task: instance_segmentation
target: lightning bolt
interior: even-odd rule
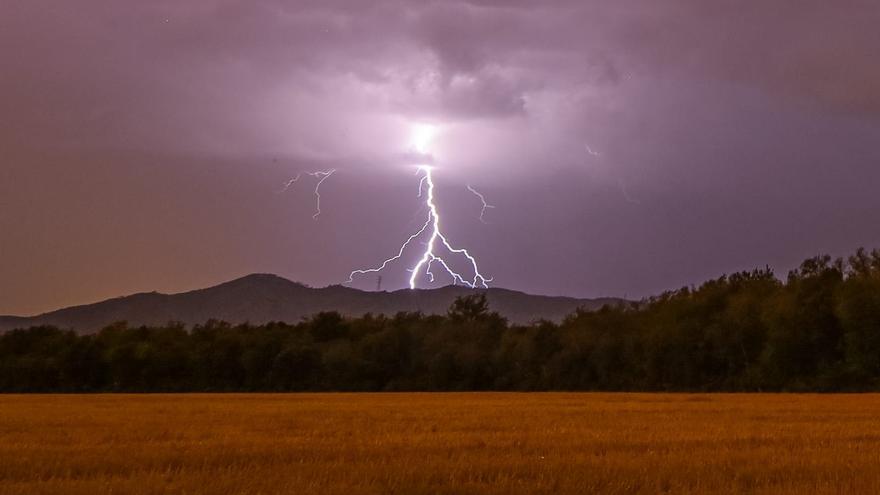
[[[626,185],[623,180],[618,180],[618,184],[621,192],[627,202],[638,205],[642,203],[630,195]]]
[[[479,198],[482,204],[482,208],[480,212],[479,219],[482,223],[486,224],[487,223],[484,219],[484,215],[487,209],[494,209],[495,207],[494,205],[488,204],[483,194],[474,189],[471,185],[466,185],[467,189]]]
[[[314,189],[314,194],[316,198],[316,207],[315,212],[312,216],[313,220],[317,220],[317,218],[321,213],[321,200],[320,187],[324,181],[336,172],[336,169],[331,169],[324,171],[304,172],[304,174],[314,177],[318,179]],[[282,193],[286,191],[295,183],[300,179],[303,173],[298,173],[295,177],[287,181],[280,192]]]
[[[293,178],[287,181],[282,189],[279,193],[283,193],[287,191],[291,186],[299,180],[302,174],[300,173]]]
[[[313,216],[313,220],[317,220],[317,218],[321,213],[320,205],[321,203],[321,197],[319,189],[323,182],[333,174],[337,170],[333,169],[328,169],[330,170],[324,171],[309,172],[308,174],[319,179],[315,186],[314,193],[316,197],[316,210]]]
[[[436,279],[432,269],[435,263],[439,264],[449,275],[453,280],[454,284],[460,283],[471,288],[481,287],[488,288],[488,283],[493,280],[481,274],[476,260],[466,249],[454,247],[442,232],[440,225],[440,215],[435,200],[432,166],[421,165],[416,172],[423,174],[420,180],[418,197],[426,196],[425,204],[428,208],[428,218],[421,228],[404,242],[396,255],[383,261],[379,266],[372,268],[353,270],[350,274],[348,282],[353,282],[355,276],[361,274],[380,272],[391,263],[401,258],[409,245],[426,232],[430,232],[430,237],[425,245],[425,249],[415,266],[409,270],[411,274],[409,281],[410,288],[415,290],[420,273],[424,272],[431,283]],[[463,256],[469,263],[473,271],[473,278],[468,280],[452,269],[445,259],[438,254],[437,249],[441,246],[451,253]]]

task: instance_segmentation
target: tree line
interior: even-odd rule
[[[44,325],[0,334],[0,392],[81,392],[104,391],[161,392],[206,391],[273,391],[536,390],[745,391],[831,391],[880,389],[880,251],[860,250],[845,260],[822,256],[806,260],[782,281],[768,268],[730,275],[641,301],[571,314],[561,322],[538,321],[528,325],[513,325],[489,308],[485,296],[479,293],[456,300],[445,316],[404,313],[346,318],[335,312],[324,312],[295,324],[233,325],[215,320],[189,328],[179,324],[132,328],[120,322],[88,336]]]

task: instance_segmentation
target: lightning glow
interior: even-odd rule
[[[317,218],[321,213],[321,200],[320,187],[324,181],[336,172],[336,169],[329,169],[324,171],[304,172],[304,174],[314,177],[318,179],[314,189],[314,194],[316,198],[316,207],[315,212],[312,216],[313,220],[317,220]],[[282,193],[286,191],[295,183],[300,179],[303,173],[298,173],[295,177],[287,181],[281,191]]]
[[[412,147],[417,153],[424,154],[429,153],[428,146],[433,138],[437,131],[435,127],[428,124],[417,124],[412,127],[410,139]]]
[[[425,249],[418,261],[410,270],[411,274],[409,281],[410,289],[416,288],[419,276],[423,272],[432,283],[436,278],[431,269],[436,261],[449,275],[452,279],[454,284],[460,284],[473,288],[481,287],[488,288],[488,283],[493,280],[484,276],[479,270],[477,261],[465,248],[455,248],[442,232],[440,224],[440,215],[435,200],[435,189],[432,173],[432,167],[425,165],[420,165],[417,170],[423,174],[420,180],[419,198],[424,191],[426,198],[425,203],[429,211],[427,220],[419,230],[408,238],[401,246],[396,255],[383,261],[379,266],[372,268],[353,270],[350,274],[348,281],[353,282],[355,276],[361,274],[380,272],[391,263],[401,258],[411,242],[429,231],[430,235],[425,245]],[[440,246],[450,253],[463,256],[470,265],[473,272],[473,277],[469,279],[452,269],[447,260],[442,257],[439,252]]]
[[[596,157],[600,157],[601,153],[592,149],[588,144],[584,144],[585,150],[587,153],[591,155]]]
[[[487,209],[493,209],[496,207],[488,203],[487,202],[483,194],[474,189],[471,185],[466,185],[467,189],[479,198],[482,204],[482,208],[480,212],[479,219],[482,223],[486,224],[487,223],[484,219],[484,216]]]

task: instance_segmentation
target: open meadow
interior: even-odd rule
[[[3,494],[186,493],[319,493],[323,494],[410,493],[874,493],[880,492],[880,395],[724,395],[565,393],[398,393],[384,394],[0,395],[0,490]]]

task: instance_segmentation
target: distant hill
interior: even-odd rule
[[[71,307],[31,317],[0,316],[0,331],[39,325],[52,325],[85,333],[94,332],[114,322],[125,321],[132,325],[159,325],[174,321],[191,325],[203,323],[212,318],[236,324],[247,322],[258,324],[274,321],[296,322],[321,311],[338,311],[347,316],[358,316],[368,313],[392,315],[402,311],[420,311],[426,314],[444,314],[456,297],[475,292],[465,287],[451,286],[435,289],[400,290],[391,292],[369,292],[337,285],[314,289],[271,274],[254,274],[212,287],[178,294],[141,293],[87,305]],[[596,309],[606,304],[618,304],[623,300],[613,298],[585,299],[533,295],[505,289],[484,289],[491,308],[515,323],[527,323],[540,319],[558,321],[578,308]]]

